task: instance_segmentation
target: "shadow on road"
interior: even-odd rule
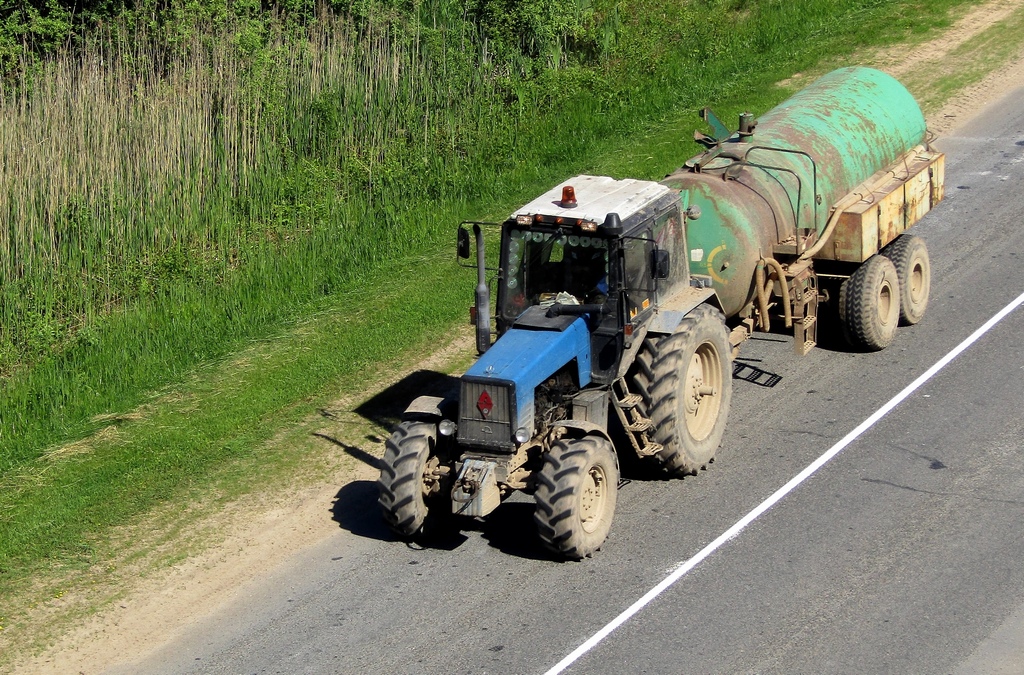
[[[482,537],[493,547],[506,554],[532,560],[558,560],[543,545],[536,532],[533,516],[535,507],[533,501],[527,502],[518,501],[516,502],[505,502],[482,522],[477,523]]]
[[[377,503],[378,493],[376,482],[365,480],[357,480],[342,486],[336,495],[331,510],[332,518],[341,528],[361,537],[380,540],[398,540],[382,520]]]
[[[393,533],[383,521],[377,503],[378,491],[375,481],[361,480],[344,485],[336,495],[331,509],[332,519],[343,529],[357,536],[383,541],[404,542],[409,548],[454,551],[469,539],[467,533],[476,532],[493,547],[504,553],[531,560],[556,560],[543,546],[536,534],[533,519],[534,506],[532,502],[505,502],[484,520],[442,514],[429,517],[422,532],[409,540],[404,540]]]
[[[344,485],[335,496],[331,510],[332,518],[342,529],[361,537],[383,541],[399,542],[403,540],[392,532],[383,520],[377,503],[378,489],[375,481],[359,480]],[[468,539],[460,532],[455,524],[449,524],[451,517],[439,519],[430,518],[419,535],[411,540],[405,542],[408,547],[420,549],[454,550]]]

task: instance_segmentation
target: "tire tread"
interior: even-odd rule
[[[381,465],[381,472],[377,482],[379,493],[378,500],[384,520],[395,533],[403,537],[412,537],[420,531],[427,516],[428,509],[422,493],[423,468],[433,448],[435,440],[433,425],[420,422],[402,422],[385,442],[385,452]]]

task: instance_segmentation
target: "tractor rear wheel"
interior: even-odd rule
[[[657,427],[653,439],[663,447],[653,457],[666,472],[675,475],[694,475],[710,463],[723,437],[731,401],[732,386],[731,349],[723,315],[714,307],[703,304],[684,318],[671,335],[647,343],[637,359],[637,371],[633,381],[636,392],[643,398],[645,414]]]
[[[426,473],[436,440],[436,426],[430,423],[418,422],[402,422],[387,440],[378,484],[379,490],[379,501],[385,521],[394,532],[403,537],[411,537],[422,529],[428,513],[427,497],[430,485],[427,481]]]
[[[895,267],[900,289],[900,325],[913,325],[920,322],[926,311],[930,290],[930,261],[925,243],[921,238],[903,233],[882,250],[881,254],[891,260]]]
[[[615,510],[619,473],[613,447],[607,439],[597,436],[588,436],[578,439],[564,439],[556,441],[544,456],[543,466],[536,476],[537,485],[534,496],[536,501],[535,520],[540,536],[547,548],[567,558],[577,560],[590,556],[600,548],[608,535]]]
[[[885,348],[893,341],[899,320],[900,306],[900,285],[896,269],[891,260],[883,255],[873,255],[855,271],[853,275],[843,283],[840,289],[838,310],[845,337],[852,347],[875,351]]]

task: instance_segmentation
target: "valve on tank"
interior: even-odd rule
[[[748,141],[753,134],[757,124],[757,122],[752,114],[748,112],[744,112],[739,115],[739,125],[738,134],[741,141]]]

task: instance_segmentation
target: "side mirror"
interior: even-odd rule
[[[670,269],[670,255],[667,250],[659,249],[652,250],[652,262],[651,269],[653,278],[661,280],[669,278]]]
[[[461,226],[458,228],[457,243],[457,257],[463,259],[468,259],[470,256],[471,245],[470,236],[468,230]]]

